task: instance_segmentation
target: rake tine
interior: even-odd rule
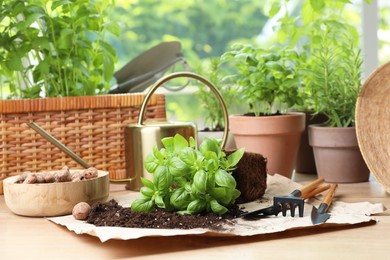
[[[299,217],[303,217],[304,213],[304,206],[303,205],[299,205],[298,207],[299,213]]]
[[[285,218],[287,212],[287,208],[286,204],[280,204],[282,208],[282,214]]]
[[[290,213],[291,217],[294,217],[295,215],[295,209],[297,206],[297,204],[293,204],[293,206],[290,206]]]

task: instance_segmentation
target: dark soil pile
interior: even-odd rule
[[[155,209],[154,211],[147,213],[133,211],[129,208],[121,207],[115,200],[111,200],[104,203],[99,202],[94,204],[88,217],[87,222],[98,226],[112,226],[123,227],[142,228],[181,229],[206,228],[214,230],[223,230],[222,224],[233,224],[235,219],[242,211],[235,205],[229,209],[227,213],[221,216],[212,213],[208,213],[192,215],[180,215],[173,212],[167,212],[162,209]]]

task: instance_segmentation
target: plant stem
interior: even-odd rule
[[[51,32],[53,45],[52,46],[57,56],[59,55],[59,51],[57,48],[57,42],[55,37],[55,33],[54,26],[52,19],[50,15],[47,16],[48,20],[48,24],[49,22],[48,28]],[[63,79],[62,76],[60,63],[57,63],[58,77],[58,86],[57,88],[57,84],[53,84],[53,86],[58,97],[60,94],[60,89],[63,82],[62,83]],[[49,14],[46,5],[43,5],[45,9],[45,12]],[[42,28],[42,30],[45,30],[45,28]],[[54,79],[51,80],[54,81]],[[53,50],[48,50],[51,51]]]

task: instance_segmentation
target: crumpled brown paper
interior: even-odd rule
[[[127,240],[150,236],[167,236],[204,234],[205,235],[248,236],[279,232],[294,228],[301,228],[312,227],[310,215],[313,205],[317,207],[322,202],[317,198],[313,198],[305,202],[304,217],[293,217],[289,216],[285,217],[281,215],[264,218],[260,220],[252,221],[245,220],[241,218],[236,219],[236,223],[233,225],[226,224],[224,231],[219,231],[204,229],[192,229],[188,230],[178,229],[157,229],[135,228],[107,227],[99,227],[74,219],[71,215],[59,217],[47,218],[51,221],[57,224],[65,226],[70,230],[78,234],[87,234],[98,237],[103,242],[113,239]],[[368,202],[350,203],[346,203],[339,201],[334,201],[329,210],[331,217],[327,220],[326,224],[341,224],[348,225],[366,222],[374,220],[370,215],[381,213],[386,209],[381,203],[372,204]],[[286,195],[286,191],[291,191],[302,186],[289,179],[279,175],[268,176],[266,193],[260,201],[244,204],[246,210],[250,211],[270,206],[273,201],[273,196],[278,195]],[[132,202],[140,194],[133,192],[126,195],[114,198],[120,204],[125,207],[129,207]]]

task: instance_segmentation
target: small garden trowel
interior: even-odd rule
[[[311,220],[314,225],[321,224],[325,222],[330,216],[330,214],[326,212],[330,206],[332,202],[333,196],[337,187],[337,184],[332,184],[332,185],[325,197],[320,205],[318,209],[314,206],[313,206],[311,214]]]

